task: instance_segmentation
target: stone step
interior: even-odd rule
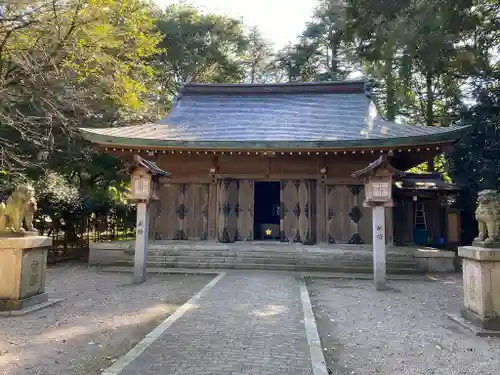
[[[148,263],[163,266],[166,264],[178,264],[182,263],[191,264],[197,264],[201,263],[210,264],[224,264],[228,266],[241,264],[245,265],[266,264],[270,266],[277,265],[299,266],[329,268],[358,267],[365,267],[372,268],[372,260],[352,261],[346,259],[327,262],[327,261],[299,260],[261,259],[242,259],[234,258],[230,259],[226,258],[198,258],[176,257],[148,257]],[[403,269],[416,268],[413,262],[396,263],[392,262],[387,262],[387,269]],[[133,257],[127,257],[122,259],[133,264]]]
[[[357,260],[372,259],[371,253],[364,252],[359,254],[353,253],[312,253],[310,252],[303,254],[296,252],[250,252],[213,251],[184,251],[162,250],[151,250],[148,252],[148,256],[161,257],[169,256],[167,257],[182,256],[207,259],[205,258],[263,258],[286,259],[328,259],[334,260],[337,259],[348,259]],[[388,254],[387,257],[388,261],[413,261],[413,255],[404,254],[398,255]],[[133,257],[134,252],[132,251],[127,251],[126,254]]]
[[[269,257],[259,257],[255,256],[249,257],[210,257],[204,258],[200,257],[178,256],[148,256],[148,261],[154,263],[173,263],[177,262],[196,263],[202,262],[209,263],[227,263],[262,264],[289,264],[294,265],[298,264],[303,265],[320,266],[324,265],[329,267],[341,264],[372,264],[372,259],[353,260],[345,258],[337,259],[319,259],[303,258],[297,259]],[[396,261],[388,260],[387,265],[389,267],[395,267],[410,268],[415,266],[415,264],[412,260]],[[127,256],[127,260],[133,260],[133,256]]]
[[[234,263],[193,262],[183,262],[161,263],[152,262],[148,261],[148,267],[169,268],[204,269],[225,269],[272,270],[295,271],[328,272],[361,273],[372,273],[373,269],[367,264],[358,264],[354,263],[348,264],[340,264],[330,267],[323,264],[318,266],[310,265],[273,264],[256,264]],[[392,274],[419,274],[421,272],[411,267],[406,268],[400,267],[393,268],[388,266],[387,273]],[[119,266],[133,266],[133,259],[116,262],[114,265]]]
[[[151,252],[170,252],[181,253],[185,252],[206,253],[268,253],[289,254],[306,253],[314,254],[343,253],[349,254],[354,253],[363,253],[368,254],[372,252],[365,249],[343,249],[339,248],[325,249],[326,248],[318,249],[312,246],[290,247],[280,247],[272,248],[268,247],[264,248],[254,247],[243,248],[236,246],[233,248],[208,247],[198,248],[193,248],[188,246],[180,248],[176,246],[164,247],[156,247],[151,245],[148,250]],[[408,251],[388,249],[387,253],[391,255],[411,256],[414,251]],[[123,249],[126,252],[134,252],[133,246],[129,248]]]

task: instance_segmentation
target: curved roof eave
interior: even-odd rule
[[[287,150],[294,149],[317,150],[326,149],[330,150],[339,149],[374,148],[390,148],[423,146],[432,144],[451,143],[455,142],[464,132],[468,130],[469,126],[463,126],[448,131],[432,134],[392,138],[382,138],[347,140],[321,141],[261,141],[257,140],[237,141],[215,141],[205,140],[201,141],[191,140],[186,141],[123,137],[98,134],[90,129],[80,129],[82,133],[83,138],[93,143],[108,147],[162,148],[185,149],[230,150]]]

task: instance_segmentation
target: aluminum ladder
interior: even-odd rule
[[[424,204],[421,202],[416,202],[415,205],[415,212],[414,229],[418,229],[427,231],[427,224],[425,211]]]

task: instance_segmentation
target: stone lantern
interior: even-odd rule
[[[170,178],[170,173],[162,170],[153,162],[147,160],[135,154],[134,159],[134,163],[129,166],[128,170],[131,176],[131,201],[137,203],[136,241],[134,260],[134,280],[137,284],[146,280],[148,245],[148,234],[149,218],[148,209],[150,201],[158,199],[159,181],[160,177],[165,177]]]
[[[373,258],[374,280],[375,286],[377,290],[382,290],[386,289],[386,269],[385,216],[385,207],[393,207],[392,192],[392,178],[394,175],[399,176],[404,175],[403,171],[398,170],[391,166],[387,156],[384,155],[363,169],[352,174],[352,177],[364,179],[365,187],[365,199],[363,206],[372,208],[373,212],[372,218],[373,238]]]

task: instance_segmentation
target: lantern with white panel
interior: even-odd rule
[[[139,283],[146,281],[147,270],[148,244],[149,220],[149,215],[148,210],[150,201],[158,199],[158,193],[160,178],[163,177],[170,178],[170,173],[162,170],[153,162],[146,160],[135,154],[134,162],[128,169],[131,176],[131,201],[137,203],[136,239],[134,261],[134,282]]]
[[[374,174],[370,176],[366,179],[365,186],[365,195],[366,199],[365,201],[367,206],[371,206],[380,203],[387,206],[392,204],[392,179],[391,175],[385,175],[384,170],[378,170],[379,174]]]
[[[352,174],[353,177],[363,179],[365,184],[365,199],[363,206],[372,208],[373,254],[374,281],[376,290],[382,290],[386,289],[386,239],[385,216],[385,207],[393,207],[392,192],[392,177],[395,175],[401,175],[405,174],[391,166],[387,156],[384,155],[363,169]]]
[[[151,197],[152,176],[149,172],[143,168],[137,168],[132,175],[132,199],[139,201],[148,201]]]

